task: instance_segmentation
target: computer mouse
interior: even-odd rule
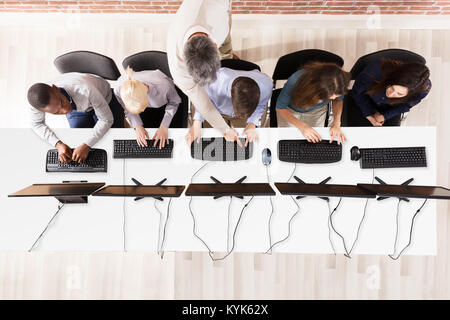
[[[266,148],[262,150],[262,161],[265,166],[266,166],[270,165],[271,161],[271,153],[270,149]]]
[[[358,160],[361,158],[361,155],[359,147],[355,146],[353,146],[350,150],[351,156],[351,160],[357,161]]]

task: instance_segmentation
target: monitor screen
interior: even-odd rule
[[[275,195],[275,191],[272,188],[268,183],[242,183],[238,184],[230,183],[223,183],[219,184],[190,184],[186,191],[186,196],[270,196]]]
[[[8,197],[33,197],[56,196],[87,196],[92,194],[92,193],[105,185],[105,183],[56,183],[54,184],[34,184],[19,191],[12,194],[8,195]]]
[[[395,197],[433,199],[450,199],[450,189],[442,187],[434,186],[419,186],[387,185],[365,184],[358,184],[358,186],[365,189],[375,193],[381,197]]]
[[[111,185],[103,188],[94,193],[93,196],[101,196],[134,197],[179,197],[184,190],[185,186],[131,186]]]
[[[284,183],[275,183],[276,188],[277,187],[281,194],[286,195],[316,196],[327,197],[346,197],[369,198],[375,198],[376,194],[361,188],[359,188],[355,185],[317,184]]]

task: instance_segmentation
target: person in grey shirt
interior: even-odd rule
[[[148,70],[137,72],[128,67],[125,74],[120,77],[114,89],[115,96],[124,109],[125,114],[131,125],[136,130],[137,142],[140,146],[147,146],[147,139],[149,139],[149,134],[145,128],[158,128],[152,139],[155,139],[154,146],[159,142],[159,147],[163,148],[168,141],[168,129],[181,101],[172,80],[159,70]]]
[[[30,104],[31,122],[32,129],[37,135],[57,148],[60,161],[65,162],[75,161],[82,162],[86,160],[89,151],[105,134],[112,127],[123,127],[123,111],[115,98],[109,83],[104,79],[95,75],[79,73],[65,73],[48,83],[36,83],[29,88],[27,97]],[[71,128],[93,128],[92,134],[84,143],[73,150],[59,139],[56,135],[45,123],[45,113],[60,115],[66,115]]]

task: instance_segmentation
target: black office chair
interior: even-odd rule
[[[352,80],[355,80],[360,73],[364,70],[366,66],[373,62],[377,61],[381,59],[391,59],[406,62],[417,62],[421,63],[426,64],[426,59],[420,55],[410,51],[402,49],[385,49],[365,55],[359,58],[356,62],[352,68],[350,72],[352,76]],[[344,126],[358,126],[360,116],[358,114],[358,119],[354,117],[352,119],[352,115],[359,110],[354,100],[350,95],[351,89],[344,99],[343,117],[342,124]],[[401,119],[400,117],[397,123],[393,124],[399,127]]]
[[[261,71],[261,67],[256,64],[248,61],[237,59],[223,59],[225,60],[221,60],[221,67],[224,67],[229,68],[234,70],[249,71],[255,70]]]
[[[172,79],[168,63],[167,54],[166,52],[158,51],[145,51],[130,56],[124,59],[122,63],[123,68],[125,69],[129,66],[136,72],[140,71],[149,70],[159,70],[165,74]],[[172,120],[170,127],[173,128],[187,128],[188,110],[188,98],[177,86],[176,88],[178,93],[182,100],[176,113]]]
[[[342,67],[345,61],[339,56],[327,51],[316,49],[308,49],[306,50],[302,50],[285,55],[279,58],[274,71],[272,79],[273,79],[274,87],[270,104],[270,127],[277,127],[276,103],[279,95],[282,89],[276,89],[276,81],[281,80],[286,80],[294,73],[307,63],[313,61],[334,63]],[[328,124],[328,116],[327,114],[325,126]]]
[[[61,55],[54,60],[54,64],[60,73],[67,73],[71,72],[88,73],[96,75],[108,80],[117,80],[120,76],[120,72],[112,59],[106,56],[94,52],[86,51],[74,51]]]

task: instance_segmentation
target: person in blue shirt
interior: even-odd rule
[[[399,126],[402,114],[410,111],[412,107],[418,104],[421,100],[427,96],[431,88],[430,73],[429,69],[423,64],[418,62],[404,62],[386,59],[381,59],[367,65],[363,71],[356,78],[350,95],[356,104],[349,103],[349,126]]]
[[[213,104],[222,116],[229,126],[236,128],[245,128],[242,135],[246,135],[246,141],[245,145],[256,140],[257,136],[255,128],[263,124],[268,103],[272,93],[272,81],[270,77],[263,73],[257,70],[247,71],[238,70],[222,67],[217,73],[217,79],[212,83],[204,87]],[[194,140],[199,141],[201,136],[201,130],[204,119],[198,110],[195,110],[193,118],[194,122],[189,131],[186,137],[187,143]],[[209,126],[205,121],[204,126]]]
[[[276,107],[278,127],[297,127],[308,141],[315,143],[321,141],[321,137],[313,127],[324,127],[328,108],[331,103],[333,112],[333,121],[330,128],[330,142],[336,139],[339,144],[346,140],[345,136],[341,130],[341,118],[343,106],[343,100],[346,93],[351,77],[349,73],[343,70],[338,65],[331,63],[313,62],[305,65],[299,70],[289,77],[280,94],[277,100]]]

